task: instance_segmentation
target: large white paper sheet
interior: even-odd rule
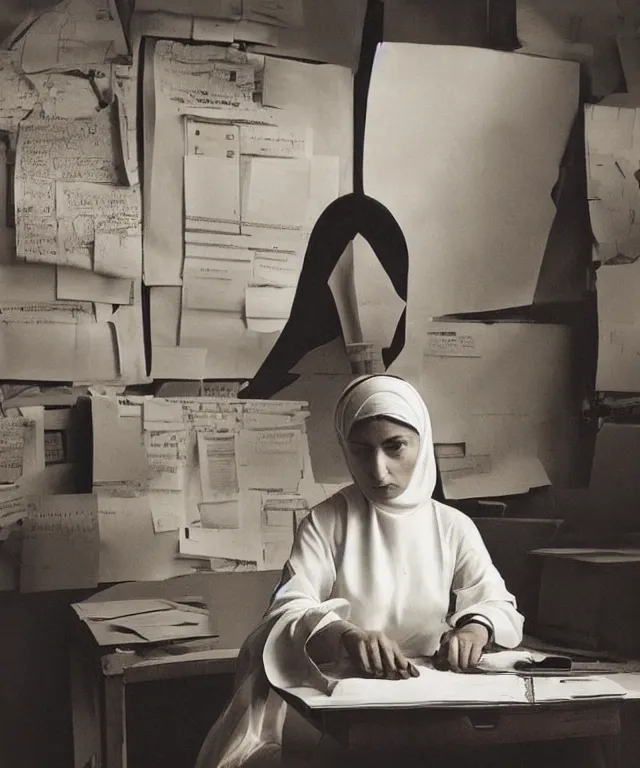
[[[353,677],[340,679],[330,696],[311,688],[292,687],[285,690],[312,709],[345,709],[349,708],[368,709],[421,707],[438,704],[457,705],[474,704],[528,704],[525,679],[514,675],[472,675],[438,671],[418,663],[419,676],[405,680],[381,680]],[[265,657],[265,667],[270,680],[275,677],[271,660]]]
[[[408,322],[455,313],[483,311],[531,304],[555,209],[551,196],[576,110],[578,95],[578,67],[573,63],[465,47],[403,44],[381,44],[376,54],[368,100],[364,161],[364,191],[385,205],[400,224],[408,244],[409,260]],[[404,355],[413,355],[412,343],[407,344]]]

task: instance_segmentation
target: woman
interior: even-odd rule
[[[269,687],[306,684],[330,693],[337,681],[324,674],[317,664],[347,656],[363,674],[402,679],[417,673],[408,660],[412,657],[437,655],[456,670],[476,665],[488,642],[511,648],[521,641],[523,620],[494,565],[473,522],[460,512],[432,499],[436,469],[429,414],[421,397],[409,383],[387,374],[357,378],[344,391],[335,409],[335,425],[354,483],[315,508],[300,525],[289,559],[265,617],[243,646],[233,701],[208,735],[196,768],[228,768],[246,765],[251,756],[278,755],[285,707]]]

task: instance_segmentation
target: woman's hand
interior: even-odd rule
[[[341,637],[341,643],[350,658],[360,670],[371,676],[387,679],[406,679],[419,676],[418,670],[401,652],[397,644],[381,632],[366,631],[356,627],[344,632]]]
[[[436,667],[441,668],[447,668],[456,671],[463,671],[477,666],[483,651],[490,639],[489,632],[485,625],[478,623],[470,622],[460,628],[452,630],[444,636],[436,656]]]

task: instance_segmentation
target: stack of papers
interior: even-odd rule
[[[85,622],[99,646],[164,642],[176,640],[205,637],[217,637],[217,633],[211,627],[208,609],[202,607],[192,600],[174,601],[163,599],[146,599],[77,603],[72,605],[79,618]]]
[[[418,707],[439,704],[461,705],[482,703],[499,704],[528,704],[525,680],[515,675],[470,675],[435,670],[429,667],[418,665],[419,677],[402,680],[384,680],[356,677],[341,679],[330,696],[311,688],[295,687],[287,689],[287,693],[299,699],[310,708],[334,709],[351,708],[369,709]]]
[[[534,689],[534,699],[536,703],[551,701],[559,701],[586,698],[612,698],[625,696],[627,693],[626,689],[614,681],[604,676],[593,676],[577,677],[552,677],[536,678],[533,683]]]

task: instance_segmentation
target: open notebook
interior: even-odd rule
[[[386,680],[352,677],[340,680],[330,696],[311,688],[301,687],[288,688],[285,692],[299,699],[310,708],[328,709],[367,708],[365,709],[418,707],[438,704],[455,705],[480,704],[528,704],[526,680],[516,675],[494,674],[470,675],[437,670],[418,664],[419,677],[402,680]]]

